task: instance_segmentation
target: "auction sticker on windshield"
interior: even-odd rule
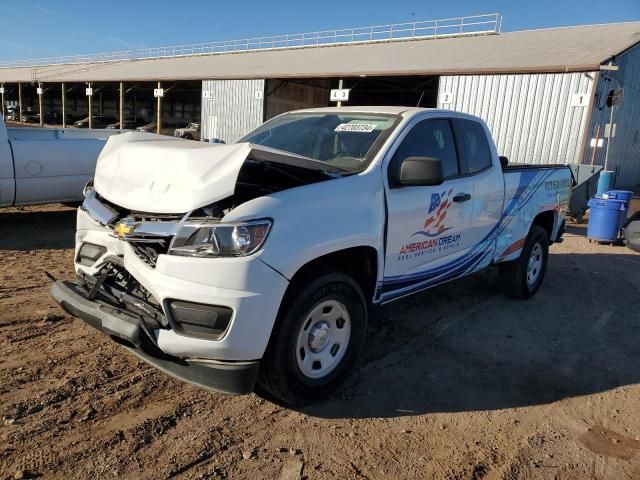
[[[335,128],[335,132],[350,132],[371,133],[376,129],[377,125],[368,123],[342,123]]]

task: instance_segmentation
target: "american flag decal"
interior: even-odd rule
[[[444,192],[432,194],[429,210],[429,214],[424,223],[424,231],[430,236],[438,235],[448,229],[444,225],[448,208],[451,204],[451,196],[453,189]]]

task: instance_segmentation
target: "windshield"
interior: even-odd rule
[[[398,115],[355,113],[350,112],[342,114],[332,113],[299,113],[287,114],[274,118],[238,141],[252,143],[286,151],[323,162],[327,164],[354,172],[362,171],[368,165],[400,119]]]

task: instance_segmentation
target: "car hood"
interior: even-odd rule
[[[140,132],[129,132],[109,138],[97,161],[94,183],[96,191],[103,197],[116,205],[132,210],[154,213],[182,213],[205,206],[233,195],[239,171],[251,150],[251,145],[247,143],[224,145],[209,144],[201,142],[186,142],[181,139]]]

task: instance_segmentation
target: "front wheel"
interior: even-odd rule
[[[328,272],[308,282],[298,281],[288,292],[280,312],[267,350],[261,362],[258,383],[270,394],[291,405],[304,405],[320,399],[337,389],[349,374],[357,361],[365,339],[367,323],[366,304],[361,289],[352,278],[339,272]]]
[[[500,265],[500,282],[502,291],[509,297],[521,299],[527,299],[532,297],[537,292],[541,285],[546,271],[548,256],[548,249],[549,241],[548,236],[545,230],[537,225],[533,225],[530,230],[520,256],[517,260],[505,263]]]

